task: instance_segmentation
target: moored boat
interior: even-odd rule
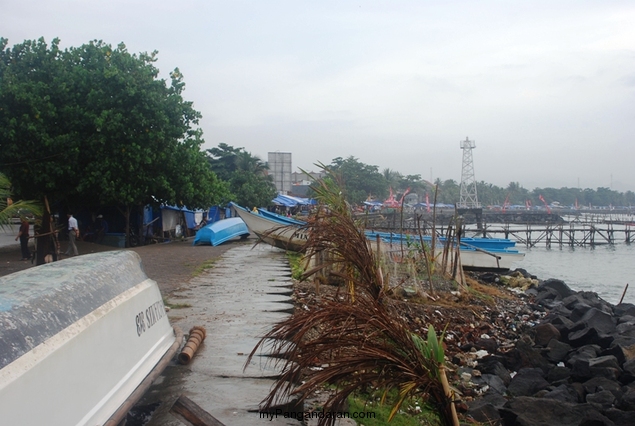
[[[260,209],[257,214],[233,203],[232,204],[237,213],[245,222],[249,228],[253,232],[266,242],[277,247],[293,251],[301,251],[304,244],[308,239],[308,230],[305,222],[282,216]],[[524,258],[524,254],[514,249],[515,241],[507,239],[465,238],[460,241],[461,263],[464,269],[494,271],[505,271],[511,269],[514,263],[520,261]],[[369,240],[375,241],[378,237],[383,243],[397,243],[404,242],[419,243],[421,238],[413,235],[371,231],[367,229],[366,236]],[[422,236],[424,244],[431,245],[431,236]],[[438,251],[446,241],[443,237],[438,239]]]
[[[464,270],[468,270],[502,272],[510,270],[516,262],[523,261],[525,254],[515,249],[515,241],[504,239],[495,239],[477,238],[466,238],[460,240],[459,244],[461,257],[461,264]],[[427,236],[419,237],[407,234],[366,231],[366,237],[374,241],[378,238],[385,244],[396,245],[404,243],[409,244],[420,244],[422,239],[425,245],[431,246],[431,237]],[[446,238],[442,237],[437,239],[435,250],[436,255],[440,255],[444,246],[447,242]],[[450,244],[455,247],[456,245],[456,240],[451,240]]]
[[[3,424],[60,426],[75,425],[102,425],[109,422],[119,423],[131,405],[132,394],[140,396],[139,390],[149,385],[148,380],[172,358],[181,343],[169,323],[158,286],[144,274],[138,254],[131,251],[112,251],[81,256],[32,268],[0,278],[0,410]]]
[[[214,222],[203,227],[197,231],[193,245],[200,245],[209,244],[216,246],[235,238],[239,237],[243,238],[249,235],[249,231],[244,221],[240,218],[233,217]]]
[[[285,250],[301,252],[308,238],[307,230],[303,226],[253,212],[234,203],[229,203],[250,230],[266,243]]]

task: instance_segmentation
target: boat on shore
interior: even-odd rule
[[[182,334],[170,326],[157,283],[145,276],[138,253],[123,250],[84,255],[35,267],[0,278],[0,409],[3,424],[60,426],[75,425],[117,425],[172,358],[180,346]]]
[[[301,251],[304,243],[308,238],[308,231],[306,227],[306,222],[276,214],[263,209],[258,209],[258,213],[252,212],[242,207],[232,203],[236,211],[252,231],[266,242],[277,247],[293,251]],[[515,249],[515,241],[507,239],[469,238],[460,239],[459,245],[461,252],[461,263],[464,269],[469,270],[492,271],[502,272],[511,269],[514,263],[520,261],[524,258],[524,254]],[[413,235],[371,231],[367,229],[366,236],[369,240],[374,241],[378,238],[385,244],[418,243],[422,238],[425,245],[431,245],[431,236],[418,237]],[[440,251],[446,242],[445,237],[439,237],[436,251]],[[287,238],[293,236],[295,231],[303,238],[295,238],[291,244]],[[278,230],[275,232],[269,232],[274,229]],[[266,239],[260,235],[267,235]]]
[[[308,232],[302,225],[285,220],[278,219],[254,212],[247,209],[232,202],[230,205],[247,226],[249,230],[258,236],[263,241],[273,246],[286,250],[298,252],[302,251],[308,238]]]
[[[193,244],[194,245],[209,245],[216,246],[235,238],[244,238],[249,235],[249,231],[244,221],[240,218],[234,217],[220,220],[204,226],[197,231]]]

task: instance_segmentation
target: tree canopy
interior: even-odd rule
[[[185,85],[178,67],[170,73],[170,85],[158,78],[157,53],[130,54],[123,43],[114,48],[101,41],[92,41],[79,47],[60,50],[58,38],[48,45],[43,38],[36,41],[27,41],[6,49],[8,40],[0,38],[0,167],[12,181],[16,192],[24,198],[40,198],[46,194],[52,199],[74,205],[92,206],[122,204],[126,206],[163,203],[193,208],[210,206],[227,200],[229,196],[228,187],[210,171],[204,154],[200,149],[203,142],[201,130],[197,128],[200,113],[182,97]]]
[[[386,177],[379,170],[377,166],[364,164],[354,157],[350,156],[345,159],[338,157],[332,160],[332,162],[327,168],[340,179],[346,201],[352,204],[359,204],[366,200],[369,196],[376,197],[382,201],[387,197],[388,193],[389,183]],[[390,171],[387,176],[390,177]]]
[[[210,167],[220,178],[229,182],[229,187],[236,203],[250,208],[254,206],[268,206],[276,195],[276,189],[271,178],[266,172],[268,168],[266,164],[256,156],[246,151],[242,147],[236,148],[225,143],[221,143],[216,147],[207,150]]]

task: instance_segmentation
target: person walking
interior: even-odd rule
[[[31,254],[28,247],[29,233],[29,223],[27,219],[23,217],[21,224],[18,235],[17,235],[15,240],[20,240],[20,243],[22,256],[21,261],[30,260]]]
[[[75,243],[75,239],[79,236],[79,230],[77,220],[73,216],[71,212],[67,213],[68,219],[68,231],[69,245],[64,255],[70,256],[71,248],[73,252],[73,255],[78,256],[78,250]]]

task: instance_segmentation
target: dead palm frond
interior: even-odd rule
[[[430,402],[437,410],[444,424],[458,424],[443,368],[443,351],[441,343],[432,329],[426,341],[412,331],[409,324],[397,311],[389,298],[385,297],[379,254],[373,251],[361,225],[355,222],[334,178],[328,176],[314,186],[320,205],[316,212],[309,217],[306,227],[308,239],[304,248],[306,256],[320,257],[328,260],[303,274],[307,277],[327,267],[334,267],[334,272],[348,284],[352,297],[344,299],[324,300],[317,308],[300,311],[278,324],[260,340],[249,356],[246,367],[259,350],[267,349],[271,362],[280,363],[282,374],[263,403],[262,410],[268,410],[293,396],[303,399],[326,384],[333,385],[336,389],[324,406],[324,411],[342,411],[348,397],[353,392],[367,388],[375,388],[386,392],[391,389],[398,389],[398,396],[391,413],[391,418],[407,398],[418,395]],[[332,425],[336,419],[325,416],[319,420],[321,425]],[[302,385],[297,385],[301,376]]]
[[[433,330],[430,338],[425,340],[413,333],[401,318],[377,300],[366,294],[360,294],[356,302],[340,301],[327,301],[315,310],[298,312],[273,328],[259,343],[249,356],[248,363],[259,349],[266,347],[276,362],[281,363],[283,373],[263,403],[262,410],[267,410],[292,396],[298,396],[303,399],[326,384],[334,385],[337,389],[324,405],[324,411],[342,411],[349,395],[357,390],[370,388],[385,391],[396,388],[399,395],[392,408],[391,418],[408,397],[420,396],[434,406],[444,424],[453,424],[452,404],[448,392],[444,387],[441,375],[443,360],[443,349]],[[301,374],[309,369],[316,370],[304,378],[301,385],[296,385]],[[333,424],[328,418],[320,420],[320,426]]]
[[[326,269],[346,282],[352,294],[361,291],[367,292],[375,299],[380,298],[383,290],[383,279],[376,254],[372,250],[371,243],[366,237],[364,230],[355,226],[350,217],[345,214],[329,210],[322,207],[314,215],[310,216],[307,223],[308,237],[305,247],[305,256],[324,259],[322,263],[307,271],[303,275],[304,279],[320,271]],[[319,256],[322,252],[326,256]]]
[[[42,210],[41,205],[35,201],[19,201],[11,202],[11,184],[8,178],[4,174],[0,173],[0,228],[1,228],[10,223],[13,217],[41,216]]]
[[[320,165],[327,173],[326,177],[314,181],[313,190],[319,205],[315,213],[309,216],[306,227],[308,239],[304,249],[306,258],[322,259],[320,263],[303,274],[304,279],[323,270],[330,270],[332,274],[338,276],[346,282],[353,298],[356,291],[366,291],[373,297],[377,299],[381,296],[383,289],[383,278],[379,264],[378,253],[373,253],[371,242],[367,238],[361,222],[356,222],[353,218],[350,207],[340,189],[342,185],[338,177],[324,165]]]

